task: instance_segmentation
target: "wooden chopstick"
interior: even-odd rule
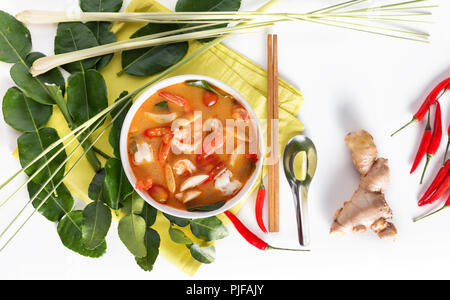
[[[273,125],[277,123],[278,117],[278,58],[277,35],[268,34],[268,39],[268,121],[268,145],[272,161],[269,161],[268,172],[268,185],[269,219],[269,232],[279,232],[279,168],[278,155],[279,151],[278,140],[278,126]]]

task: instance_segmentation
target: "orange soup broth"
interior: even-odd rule
[[[155,122],[145,115],[146,112],[158,114],[177,112],[177,118],[182,118],[185,114],[184,108],[172,103],[168,103],[169,111],[164,111],[154,105],[158,103],[166,100],[158,95],[159,92],[164,91],[176,95],[181,96],[189,102],[193,111],[201,111],[203,124],[207,119],[215,118],[221,121],[224,128],[227,119],[232,119],[232,114],[233,108],[240,105],[236,100],[230,97],[223,97],[219,96],[217,103],[208,108],[203,102],[204,89],[198,87],[190,86],[184,83],[180,83],[164,88],[148,98],[138,110],[131,123],[128,138],[128,156],[130,165],[137,180],[140,179],[144,181],[149,178],[152,178],[154,184],[158,184],[167,188],[164,169],[164,165],[160,164],[157,159],[157,153],[163,138],[149,138],[144,135],[145,131],[150,128],[165,126],[171,126],[171,123],[163,124]],[[230,196],[226,196],[216,189],[215,189],[213,180],[197,187],[203,192],[199,197],[185,204],[181,201],[175,198],[175,194],[179,193],[179,187],[185,180],[194,175],[207,174],[215,165],[209,165],[205,167],[200,167],[196,162],[196,154],[181,154],[175,155],[171,150],[166,163],[172,166],[180,159],[188,159],[196,166],[197,170],[192,174],[186,173],[182,175],[175,175],[176,184],[177,188],[174,194],[170,193],[169,199],[165,204],[177,209],[185,210],[189,207],[194,207],[214,204],[231,199],[237,192]],[[216,154],[220,161],[224,162],[228,170],[232,172],[233,176],[232,178],[240,181],[243,187],[251,176],[255,169],[255,162],[248,158],[243,154],[239,154],[234,166],[230,166],[230,158],[231,154]],[[130,142],[147,142],[153,148],[154,158],[153,162],[142,165],[134,165],[133,155],[130,151]],[[209,133],[203,131],[202,135],[204,139]],[[234,137],[234,146],[239,142]],[[246,142],[246,153],[249,147],[248,142]],[[214,87],[217,90],[226,95],[226,93]],[[222,151],[225,152],[225,144]]]

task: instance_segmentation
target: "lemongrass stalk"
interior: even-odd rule
[[[62,178],[56,185],[53,183],[53,179],[60,170],[65,167],[65,165],[72,156],[73,156],[84,141],[88,139],[91,134],[101,125],[100,121],[91,131],[88,136],[84,138],[83,142],[78,145],[77,145],[53,173],[41,186],[38,191],[34,194],[7,226],[0,234],[0,240],[4,235],[18,219],[26,209],[28,205],[32,203],[51,182],[53,188],[42,201],[35,209],[36,212],[41,208],[52,194],[56,192],[56,190],[61,184],[69,172],[66,173]],[[97,139],[91,144],[85,150],[82,156],[78,160],[85,156],[99,138],[98,136]],[[55,203],[67,214],[57,201]],[[109,124],[110,124],[118,117],[119,113]],[[104,116],[103,120],[107,118]],[[109,127],[108,125],[104,130]],[[121,109],[123,110],[126,106]]]
[[[21,190],[30,182],[45,168],[63,151],[82,134],[85,132],[81,131],[80,131],[67,143],[62,147],[44,163],[30,176],[29,175],[28,179],[5,200],[0,204],[0,208],[7,204],[9,200],[10,200]]]
[[[397,9],[401,9],[401,6],[409,5],[410,4],[414,4],[420,2],[431,1],[429,0],[413,0],[415,1],[410,1],[394,3],[386,5],[377,6],[365,8],[358,9],[347,11],[346,12],[350,13],[357,12],[376,11],[378,11],[384,9],[388,9],[394,7]],[[406,7],[402,9],[409,9],[412,7]]]
[[[395,35],[364,29],[351,27],[344,25],[326,23],[330,21],[328,20],[324,20],[316,19],[318,20],[310,19],[304,19],[304,21],[313,23],[318,24],[335,27],[338,28],[342,28],[356,31],[374,34],[378,35],[383,36],[401,39],[418,42],[428,43],[428,41],[427,40],[414,38],[407,37]],[[334,21],[338,23],[340,22],[338,21]]]
[[[346,5],[344,5],[328,10],[324,11],[328,13],[330,12],[333,12],[341,10],[345,8],[347,8],[353,6],[358,5],[364,2],[366,2],[369,0],[357,0],[353,2]]]
[[[241,30],[250,29],[273,26],[275,24],[271,22],[262,22],[258,23],[245,25],[237,25],[232,27],[228,27],[216,29],[211,29],[172,36],[163,37],[149,40],[142,40],[134,41],[133,39],[126,41],[117,43],[113,43],[105,45],[53,56],[44,57],[39,59],[34,62],[29,72],[34,76],[40,75],[56,67],[69,63],[116,52],[149,47],[165,44],[168,44],[219,36]]]
[[[346,5],[350,3],[358,2],[360,0],[351,0],[346,2],[340,3],[326,7],[312,11],[311,10],[310,14],[314,14],[319,12],[328,11],[332,9],[333,9]]]

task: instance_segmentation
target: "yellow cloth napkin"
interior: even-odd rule
[[[219,44],[207,52],[173,72],[169,77],[182,74],[198,74],[213,77],[226,83],[241,93],[253,108],[261,122],[265,137],[266,135],[267,99],[267,75],[265,70],[224,46]],[[302,131],[304,126],[295,118],[303,101],[301,93],[285,81],[280,80],[279,87],[280,107],[279,111],[280,129],[280,152],[291,137]],[[168,234],[169,222],[159,213],[155,224],[153,228],[158,231],[161,236],[160,254],[187,274],[193,276],[201,264],[192,258],[186,247],[172,242]],[[110,105],[118,97],[123,90],[133,91],[152,77],[138,77],[125,74],[119,77],[115,74],[121,70],[121,59],[120,54],[116,54],[111,62],[102,72],[108,87],[108,96]],[[64,182],[73,195],[86,203],[90,202],[87,193],[89,184],[95,173],[84,157],[72,170]],[[133,0],[125,11],[132,12],[167,11],[169,10],[154,0]],[[136,30],[146,24],[138,23],[122,23],[113,25],[113,29],[117,34],[118,40],[128,39]],[[70,132],[60,112],[55,107],[55,112],[48,125],[55,128],[61,137]],[[108,140],[108,130],[95,145],[108,154],[112,153]],[[75,155],[69,160],[67,169],[71,167],[82,153],[82,149],[78,149]],[[193,41],[190,46],[188,55],[200,47],[201,43]],[[76,146],[74,142],[67,150],[69,154]],[[191,233],[186,232],[192,239],[196,240]]]

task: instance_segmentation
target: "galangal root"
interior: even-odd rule
[[[386,220],[392,219],[392,212],[385,199],[384,192],[387,188],[389,184],[389,173],[388,160],[383,158],[377,158],[378,153],[372,137],[366,130],[360,130],[349,134],[345,137],[345,143],[351,152],[354,165],[361,175],[361,179],[359,187],[353,195],[350,201],[344,203],[344,206],[336,212],[330,232],[331,235],[343,235],[350,232],[359,233],[370,229],[376,233],[382,239],[395,240],[397,233],[395,226]]]

